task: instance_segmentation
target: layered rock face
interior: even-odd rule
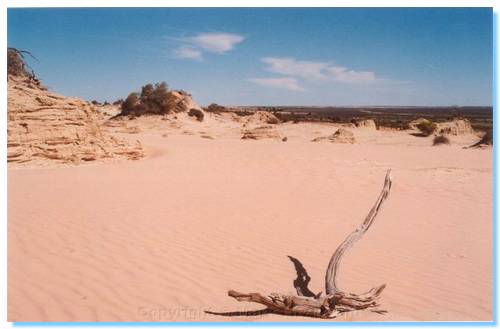
[[[48,161],[59,163],[70,163],[74,164],[108,158],[138,159],[144,155],[142,148],[139,142],[135,144],[120,140],[102,131],[100,127],[101,115],[88,103],[76,98],[69,98],[52,93],[32,83],[24,77],[8,76],[8,153],[7,162],[12,163],[44,163]]]

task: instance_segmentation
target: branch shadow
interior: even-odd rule
[[[296,272],[297,278],[292,282],[297,292],[297,295],[301,296],[318,298],[322,293],[316,294],[309,289],[308,285],[311,279],[302,263],[298,259],[288,255],[288,257],[294,265]]]
[[[230,317],[237,316],[258,316],[267,314],[271,314],[276,313],[271,310],[267,308],[264,309],[251,311],[242,311],[222,312],[217,312],[209,311],[205,310],[204,312],[208,314],[222,316],[226,316]]]

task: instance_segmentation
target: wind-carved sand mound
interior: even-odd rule
[[[475,133],[469,120],[465,119],[454,119],[448,122],[437,123],[437,130],[442,134],[446,134],[458,136],[463,135],[467,135]]]
[[[175,96],[176,100],[176,112],[182,112],[189,111],[192,109],[203,112],[202,108],[192,99],[192,95],[187,93],[183,91],[179,91],[175,90],[171,92]]]
[[[458,136],[466,135],[475,134],[475,132],[469,120],[460,118],[454,118],[453,120],[444,122],[436,122],[436,131],[440,134],[444,134]],[[408,125],[410,129],[418,130],[418,124],[425,122],[431,122],[428,120],[423,118],[419,118],[410,122]]]
[[[354,123],[356,127],[364,128],[377,129],[377,127],[375,121],[371,119],[367,119],[365,120],[358,120]]]
[[[344,128],[339,128],[336,132],[329,136],[325,136],[319,137],[313,139],[312,142],[329,141],[335,143],[349,143],[351,144],[356,142],[354,135],[352,132]]]
[[[283,137],[279,133],[273,126],[281,122],[279,120],[274,114],[264,111],[257,111],[246,119],[244,126],[245,127],[248,125],[260,125],[256,127],[244,129],[242,132],[243,134],[241,138],[244,139],[251,139],[255,140],[264,139],[278,139],[283,140]]]
[[[248,117],[248,123],[254,123],[259,124],[257,123],[270,124],[276,124],[280,123],[280,120],[273,114],[269,112],[265,111],[256,111],[254,114]]]
[[[273,127],[269,125],[264,125],[266,126],[260,126],[252,129],[248,129],[244,130],[241,139],[251,139],[255,140],[264,139],[283,139],[280,135]]]
[[[139,142],[134,145],[111,136],[102,131],[99,126],[100,114],[90,105],[86,102],[76,98],[69,98],[51,93],[38,86],[31,84],[25,77],[8,76],[8,150],[7,161],[11,163],[44,163],[49,162],[78,164],[84,161],[93,161],[108,158],[138,159],[145,155]]]

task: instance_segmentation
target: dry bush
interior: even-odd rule
[[[128,96],[125,100],[121,105],[121,114],[124,115],[128,115],[133,113],[135,109],[139,104],[139,97],[138,93],[133,92],[128,95]]]
[[[17,48],[8,47],[7,54],[7,67],[8,75],[18,76],[22,77],[26,77],[40,87],[41,87],[40,81],[37,79],[33,70],[27,63],[25,55],[29,55],[32,59],[37,60],[30,52],[23,50],[15,49]]]
[[[173,112],[176,106],[176,98],[168,89],[166,82],[162,82],[154,85],[148,84],[142,87],[140,94],[133,92],[127,98],[121,105],[121,115],[134,115],[139,116],[145,114],[167,114]]]
[[[425,137],[429,136],[435,132],[437,128],[437,125],[433,122],[429,120],[426,120],[421,122],[416,125],[416,128],[421,132],[422,136],[426,136]]]
[[[212,103],[206,108],[204,109],[208,112],[210,112],[217,113],[222,111],[225,110],[225,107],[217,104],[216,103]]]
[[[201,122],[204,118],[204,113],[200,110],[193,108],[189,110],[188,115],[196,117],[197,120]]]
[[[9,48],[8,47],[7,57],[8,69],[8,73],[9,75],[20,76],[25,76],[29,75],[25,68],[25,64],[24,60],[21,56],[21,54],[13,49]]]
[[[449,138],[443,135],[437,135],[439,136],[435,136],[433,140],[433,146],[444,144],[450,145],[450,141]]]

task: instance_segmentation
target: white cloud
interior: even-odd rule
[[[332,67],[328,67],[327,70],[333,77],[336,81],[348,83],[366,83],[373,82],[377,79],[374,72],[368,71],[360,71],[348,70],[347,68],[338,66],[334,66]]]
[[[285,75],[296,76],[306,79],[322,79],[326,78],[324,71],[328,66],[328,64],[322,62],[304,61],[296,60],[293,58],[283,58],[267,57],[262,59],[263,62],[269,65],[268,70],[272,72],[281,74]]]
[[[174,50],[174,53],[177,58],[190,59],[200,60],[203,58],[202,53],[200,50],[190,47],[182,46]]]
[[[300,86],[296,78],[286,77],[284,78],[259,78],[247,79],[251,82],[259,85],[268,87],[285,89],[293,91],[299,91],[301,92],[306,90]]]
[[[356,71],[343,67],[334,65],[330,62],[308,61],[297,60],[293,58],[286,58],[266,57],[261,60],[268,65],[268,71],[284,75],[298,77],[308,80],[331,80],[344,83],[365,83],[374,82],[376,79],[375,73],[368,71]]]
[[[229,33],[202,33],[192,37],[182,38],[183,42],[190,44],[205,51],[215,53],[221,54],[231,50],[235,47],[235,45],[242,42],[245,38],[241,35]]]

